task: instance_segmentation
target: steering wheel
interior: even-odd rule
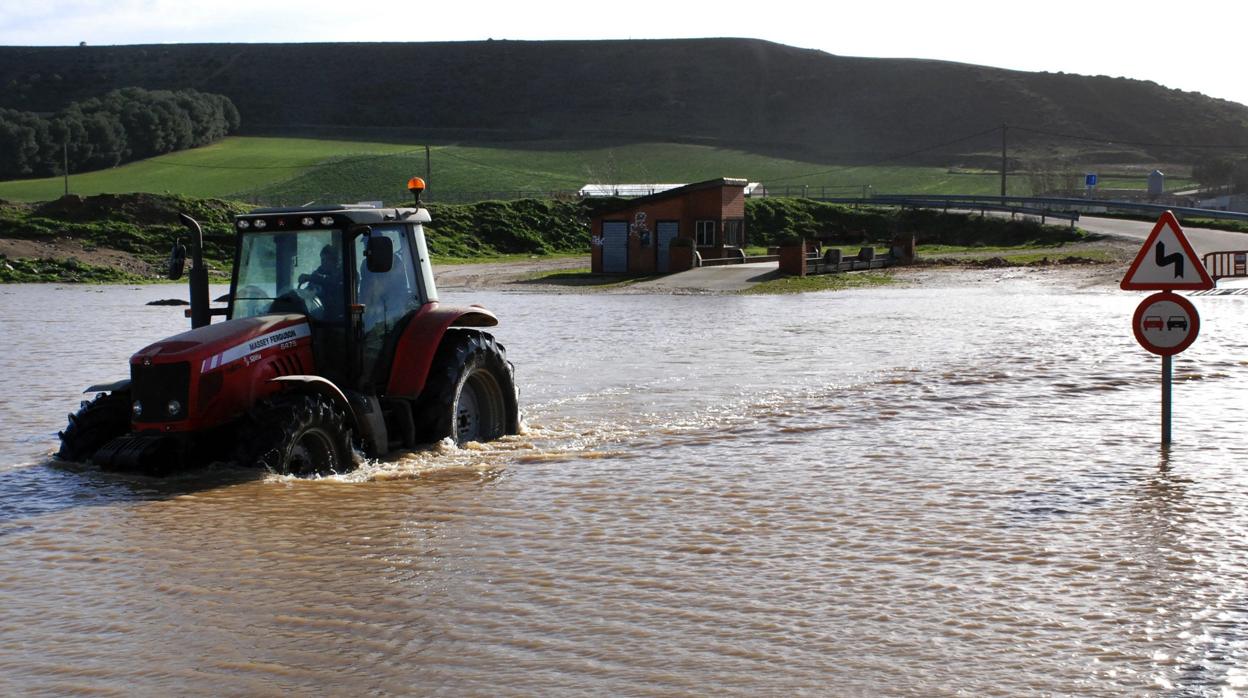
[[[290,313],[306,315],[317,320],[322,319],[324,312],[324,305],[314,292],[306,288],[299,288],[282,294],[275,299],[270,307],[269,313]]]

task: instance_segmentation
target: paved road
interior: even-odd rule
[[[697,268],[634,284],[630,288],[636,290],[641,289],[654,292],[729,292],[746,289],[758,282],[778,277],[778,266],[776,262],[755,263]]]
[[[1248,250],[1248,234],[1183,226],[1183,231],[1198,255],[1202,256],[1209,252],[1228,250]],[[1142,243],[1151,231],[1156,222],[1148,222],[1081,216],[1078,226],[1091,232],[1138,240]]]

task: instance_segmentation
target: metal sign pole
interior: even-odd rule
[[[1171,442],[1172,388],[1172,358],[1169,354],[1162,357],[1162,427],[1161,442],[1162,446],[1169,446]]]

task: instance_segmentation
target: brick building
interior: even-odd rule
[[[597,273],[619,273],[642,274],[665,273],[670,269],[670,252],[672,241],[678,238],[687,238],[704,260],[725,257],[748,244],[743,211],[747,180],[721,178],[692,184],[626,201],[595,216],[592,222],[591,235],[592,270]]]

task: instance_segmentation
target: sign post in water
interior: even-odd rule
[[[1137,308],[1133,317],[1133,333],[1143,348],[1162,357],[1161,444],[1167,447],[1171,442],[1172,384],[1172,356],[1188,348],[1195,340],[1199,332],[1199,316],[1195,307],[1189,300],[1172,292],[1176,290],[1202,290],[1214,288],[1214,283],[1185,237],[1177,220],[1168,210],[1158,220],[1120,285],[1123,290],[1152,290],[1163,291],[1145,298]]]

